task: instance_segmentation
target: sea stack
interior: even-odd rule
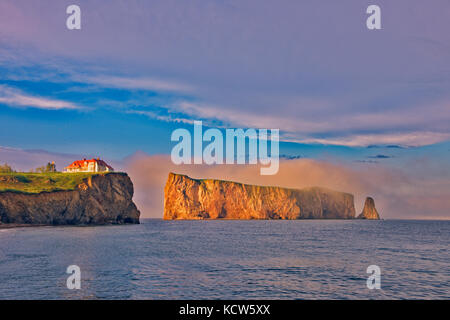
[[[377,220],[380,220],[380,217],[375,207],[374,199],[370,197],[367,197],[365,201],[364,207],[362,212],[358,217],[358,219]]]

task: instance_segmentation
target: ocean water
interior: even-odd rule
[[[141,225],[82,227],[37,227],[0,230],[0,299],[450,299],[450,221],[405,221],[397,220],[375,221],[314,220],[296,221],[177,221],[143,220]],[[81,270],[81,290],[69,290],[66,285],[68,265],[78,265]],[[378,265],[381,270],[381,290],[369,290],[366,285],[368,265]]]

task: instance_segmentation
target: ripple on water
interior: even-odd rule
[[[0,229],[0,298],[13,299],[139,299],[311,299],[449,299],[449,267],[450,222],[410,221],[385,221],[375,224],[360,221],[181,221],[144,220],[142,225],[107,227],[24,228],[20,230]],[[79,265],[82,271],[82,289],[73,291],[66,288],[66,267],[72,264]],[[368,290],[366,286],[367,267],[372,264],[380,266],[382,273],[382,290]]]

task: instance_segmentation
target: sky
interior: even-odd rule
[[[202,120],[205,126],[223,128],[280,128],[280,152],[284,159],[301,158],[359,168],[364,171],[395,170],[399,174],[420,175],[430,180],[434,192],[426,199],[434,204],[425,210],[447,205],[439,196],[441,185],[434,179],[449,180],[450,135],[450,1],[436,0],[432,5],[418,0],[376,1],[354,0],[331,1],[263,0],[171,0],[49,1],[0,0],[0,162],[8,162],[22,171],[55,158],[60,169],[75,157],[99,156],[126,170],[128,161],[144,153],[149,156],[169,154],[173,145],[170,139],[171,131],[181,127],[191,129],[193,120]],[[67,30],[66,7],[75,3],[81,7],[81,30]],[[372,4],[380,5],[382,30],[367,30],[367,7]],[[440,216],[446,217],[450,214],[439,211]],[[324,181],[310,181],[318,185]]]

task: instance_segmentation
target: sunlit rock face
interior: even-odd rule
[[[365,201],[364,207],[362,212],[358,217],[358,219],[379,220],[381,218],[380,217],[376,208],[375,207],[374,199],[370,197],[367,197]]]
[[[110,224],[139,223],[140,212],[132,201],[133,191],[133,183],[126,173],[111,173],[104,175],[96,175],[85,179],[75,190],[46,192],[35,194],[29,194],[13,192],[0,192],[0,220],[5,224],[33,224],[68,225],[90,224],[88,225]]]
[[[241,183],[217,180],[197,180],[184,175],[170,173],[165,188],[164,211],[164,219],[168,220],[181,219],[351,219],[355,217],[354,198],[351,194],[316,187],[298,190],[278,187],[247,185]]]

